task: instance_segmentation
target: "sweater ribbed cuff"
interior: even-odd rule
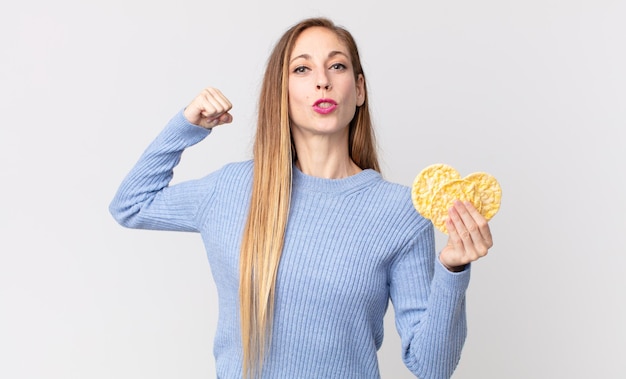
[[[193,145],[201,141],[211,133],[212,129],[203,128],[203,127],[195,125],[189,122],[184,115],[184,107],[170,120],[165,131],[169,135],[174,136],[186,142],[185,144],[189,146]]]
[[[459,272],[451,272],[441,263],[439,259],[436,259],[434,276],[433,280],[433,284],[448,289],[452,292],[464,293],[468,288],[470,280],[471,268],[471,264],[467,264],[464,270]]]

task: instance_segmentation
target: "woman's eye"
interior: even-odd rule
[[[346,66],[344,64],[340,63],[336,63],[330,66],[331,69],[340,70],[342,70],[346,68]]]
[[[307,69],[307,67],[303,66],[299,66],[297,67],[292,71],[295,73],[304,73]]]

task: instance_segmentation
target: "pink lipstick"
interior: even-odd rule
[[[317,100],[313,105],[313,107],[314,111],[320,114],[328,114],[335,110],[338,104],[334,101],[335,100],[322,98],[322,99]]]

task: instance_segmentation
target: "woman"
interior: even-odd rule
[[[128,227],[201,232],[219,296],[219,317],[214,346],[218,378],[262,377],[267,378],[379,378],[377,352],[383,340],[383,319],[390,298],[395,310],[397,328],[402,340],[404,363],[421,379],[450,377],[458,362],[466,334],[465,292],[469,282],[469,263],[485,255],[492,244],[488,222],[469,204],[458,202],[449,210],[449,242],[436,259],[433,226],[413,209],[409,188],[384,181],[379,173],[367,98],[366,82],[354,38],[346,30],[323,18],[307,19],[290,28],[279,41],[269,59],[261,91],[253,160],[233,163],[201,179],[169,186],[172,173],[184,149],[204,139],[215,126],[232,122],[231,103],[218,89],[206,88],[186,108],[177,114],[149,147],[121,185],[109,209],[120,224]]]

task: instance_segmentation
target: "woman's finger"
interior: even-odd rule
[[[228,99],[217,88],[207,87],[186,107],[184,114],[188,121],[193,124],[207,128],[211,128],[222,124],[232,122],[232,116],[228,112],[232,109],[232,105]]]

